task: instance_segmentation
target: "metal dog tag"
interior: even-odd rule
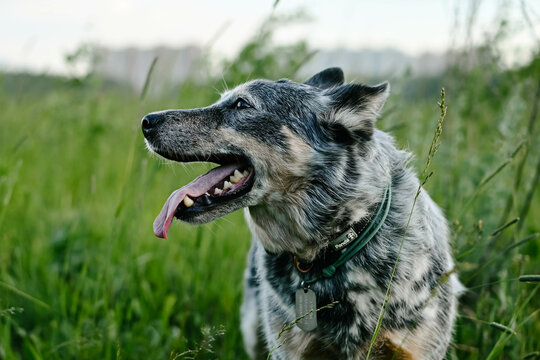
[[[296,318],[301,320],[297,320],[296,324],[301,330],[306,331],[310,331],[314,330],[317,326],[316,303],[316,294],[312,290],[305,288],[301,288],[296,291],[296,303],[295,301]]]

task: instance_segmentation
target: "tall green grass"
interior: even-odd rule
[[[186,83],[176,94],[155,99],[104,83],[92,76],[74,81],[69,79],[3,74],[0,78],[0,319],[0,359],[206,359],[245,359],[239,327],[242,275],[250,236],[239,211],[208,225],[196,227],[175,223],[167,241],[153,237],[151,224],[169,193],[209,168],[205,165],[173,165],[147,153],[139,128],[140,118],[147,112],[165,108],[203,106],[217,99],[224,80],[230,87],[251,77],[293,77],[298,66],[312,54],[304,42],[282,50],[271,47],[271,28],[266,28],[242,51],[237,59],[223,65],[225,73],[203,85],[194,81]],[[506,359],[537,358],[540,347],[540,301],[534,276],[519,282],[520,276],[540,273],[540,217],[538,122],[540,59],[537,55],[530,63],[518,69],[503,70],[495,58],[484,59],[480,66],[454,69],[438,80],[446,84],[448,112],[438,152],[430,166],[434,172],[425,188],[445,211],[452,227],[452,239],[458,275],[468,290],[461,299],[454,343],[449,351],[451,359]],[[411,101],[404,93],[411,83],[398,79],[378,127],[392,130],[400,145],[417,154],[417,169],[422,170],[439,116],[438,93]]]

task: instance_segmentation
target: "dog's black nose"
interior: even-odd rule
[[[165,119],[165,116],[159,113],[150,113],[145,116],[142,120],[142,130],[144,134],[148,134],[150,132]]]

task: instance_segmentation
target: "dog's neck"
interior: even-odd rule
[[[273,206],[254,206],[246,209],[246,219],[251,230],[261,243],[267,252],[275,254],[286,252],[297,256],[304,261],[311,262],[325,250],[331,242],[337,238],[346,230],[357,224],[372,218],[381,201],[377,195],[377,200],[368,202],[357,199],[352,199],[345,203],[324,221],[317,222],[318,226],[314,226],[312,222],[306,221],[310,215],[304,207],[287,205]]]
[[[320,183],[329,185],[324,187],[319,186],[296,195],[296,197],[290,196],[276,203],[254,206],[246,209],[246,219],[251,230],[268,253],[278,254],[285,252],[296,255],[301,259],[308,262],[313,260],[327,248],[330,242],[353,224],[369,218],[377,208],[393,175],[402,178],[399,174],[406,170],[407,154],[396,149],[388,140],[389,136],[377,130],[368,152],[357,153],[353,175],[335,177],[341,170],[336,168],[321,174],[317,174]],[[385,137],[384,141],[378,141],[377,137]]]

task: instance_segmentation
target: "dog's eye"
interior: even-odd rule
[[[249,108],[252,106],[244,100],[245,99],[240,98],[239,99],[238,98],[234,104],[234,108],[235,110],[239,110]]]

